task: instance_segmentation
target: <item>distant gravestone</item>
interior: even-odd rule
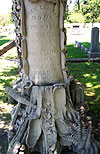
[[[75,45],[77,45],[77,41],[75,39]]]
[[[77,47],[80,48],[81,48],[81,43],[79,42],[77,42]]]
[[[79,25],[75,25],[74,27],[73,25],[72,34],[73,35],[80,35],[80,29]]]
[[[85,48],[82,44],[81,46],[81,50],[84,51],[85,51]]]
[[[99,43],[99,28],[98,27],[94,27],[93,29],[92,27],[91,36],[91,45],[89,50],[89,54],[90,58],[100,57]]]
[[[85,52],[88,53],[88,49],[86,48],[85,47]]]

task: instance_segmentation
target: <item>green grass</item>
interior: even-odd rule
[[[8,120],[9,118],[10,120],[10,114],[9,114],[11,109],[7,109],[7,110],[5,109],[9,107],[6,106],[9,105],[8,100],[8,95],[5,91],[5,87],[10,86],[12,86],[13,82],[14,81],[16,80],[18,73],[18,66],[16,62],[13,62],[9,60],[5,60],[8,54],[10,59],[11,58],[12,60],[12,56],[15,56],[15,51],[14,49],[12,53],[12,51],[7,51],[9,52],[5,53],[3,58],[1,59],[0,60],[0,106],[1,104],[0,113],[0,118]],[[17,56],[17,52],[16,50],[16,54]],[[3,106],[5,107],[2,107]]]
[[[73,44],[69,44],[67,47],[67,51],[68,55],[67,58],[87,58],[87,54],[84,52],[83,52]]]
[[[68,63],[68,68],[70,75],[74,76],[74,78],[83,84],[86,90],[85,91],[85,101],[87,101],[89,105],[90,109],[90,111],[94,114],[98,115],[98,116],[100,120],[100,64],[98,63],[91,63],[87,62],[85,63]],[[87,57],[84,53],[84,52],[79,49],[78,49],[72,44],[71,44],[67,46],[68,56],[68,58],[82,58]],[[87,43],[88,45],[88,42]]]
[[[0,41],[0,46],[1,46],[6,43],[10,41],[12,39],[10,39],[6,36],[1,36]]]
[[[3,121],[0,121],[4,123],[4,126],[6,126],[6,122],[8,123],[11,119],[11,111],[15,104],[13,101],[13,100],[9,102],[8,101],[8,95],[5,91],[5,87],[10,86],[12,86],[14,80],[15,81],[17,79],[18,73],[18,66],[16,62],[14,60],[13,62],[9,59],[15,59],[16,56],[17,58],[17,53],[16,48],[13,48],[13,50],[9,50],[8,52],[3,55],[3,58],[0,58],[0,119]],[[1,147],[1,152],[0,154],[6,154],[7,149],[8,147],[8,143],[6,139],[5,140],[4,142],[3,140],[3,147]],[[2,125],[2,123],[0,123],[0,127],[1,125],[3,130],[4,129]],[[10,60],[7,60],[8,59]]]
[[[6,62],[6,64],[2,63],[4,64],[0,63],[1,68],[0,69],[0,101],[3,101],[1,102],[6,103],[8,98],[7,92],[6,94],[5,92],[5,87],[10,86],[12,86],[13,81],[16,79],[16,75],[18,74],[18,67],[16,66],[11,66],[11,62]]]
[[[7,60],[13,59],[17,59],[18,55],[17,57],[17,52],[15,48],[13,51],[14,52],[9,52],[9,51],[5,54],[4,55],[4,59],[9,59]],[[0,41],[0,46],[1,46],[6,43],[12,40],[10,39],[12,38],[10,38],[6,36],[1,36]]]
[[[81,42],[82,46],[83,44],[85,48],[86,47],[88,50],[90,47],[91,43],[87,42]],[[100,47],[100,41],[99,43],[99,49]]]

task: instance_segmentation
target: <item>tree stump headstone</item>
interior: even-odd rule
[[[12,112],[12,119],[10,125],[8,134],[9,142],[8,154],[15,154],[19,153],[23,146],[27,147],[27,154],[38,151],[42,154],[56,153],[60,154],[62,150],[66,147],[70,149],[78,154],[97,154],[98,149],[95,143],[91,138],[91,128],[84,125],[82,121],[78,112],[74,108],[72,104],[69,87],[69,79],[67,70],[66,65],[66,53],[65,49],[66,41],[66,32],[64,28],[64,13],[66,5],[66,0],[13,0],[13,13],[12,13],[15,24],[16,38],[17,45],[22,53],[22,59],[23,63],[22,68],[22,81],[20,81],[22,92],[18,93],[11,88],[6,88],[6,92],[18,102]],[[77,101],[80,103],[80,100]]]

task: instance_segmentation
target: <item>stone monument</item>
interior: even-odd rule
[[[12,15],[15,23],[16,40],[17,46],[21,53],[23,63],[21,69],[22,75],[20,80],[15,83],[17,83],[16,88],[17,90],[7,87],[6,90],[11,97],[15,99],[18,103],[15,107],[12,112],[12,119],[10,124],[8,133],[9,143],[8,154],[20,154],[21,150],[28,151],[25,153],[29,154],[39,152],[42,154],[48,154],[56,152],[58,154],[66,147],[70,149],[78,154],[97,154],[98,149],[95,143],[91,138],[91,129],[90,125],[86,126],[82,120],[80,115],[74,108],[71,99],[69,85],[70,84],[69,79],[68,72],[66,66],[66,53],[65,49],[66,41],[66,32],[64,26],[64,14],[66,6],[66,0],[13,0],[13,11]],[[20,91],[18,91],[17,86],[20,86]],[[80,102],[78,98],[78,105]]]
[[[88,53],[90,58],[93,58],[100,57],[99,43],[99,28],[97,27],[93,27],[91,33],[91,47],[90,45],[89,53]]]

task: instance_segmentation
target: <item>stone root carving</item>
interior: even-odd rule
[[[13,0],[13,13],[12,13],[15,24],[15,28],[16,36],[17,47],[20,52],[20,59],[22,63],[21,69],[22,73],[22,79],[19,84],[21,85],[21,92],[19,93],[14,89],[6,87],[6,92],[14,99],[19,103],[13,108],[12,114],[12,118],[9,129],[8,135],[9,143],[8,154],[15,154],[20,153],[22,147],[27,147],[27,154],[38,151],[42,154],[48,154],[56,152],[58,154],[66,147],[70,149],[78,154],[98,154],[98,150],[97,146],[93,140],[91,134],[91,127],[90,123],[85,124],[85,117],[75,110],[72,101],[77,104],[79,104],[84,101],[83,96],[78,98],[79,94],[78,93],[80,89],[80,95],[83,94],[82,88],[77,86],[73,90],[73,87],[70,91],[70,80],[67,69],[66,64],[66,31],[64,27],[64,13],[66,4],[66,0]],[[72,94],[72,100],[70,99]]]
[[[33,86],[31,92],[30,103],[25,103],[26,101],[23,102],[24,98],[21,95],[18,97],[15,91],[10,88],[5,88],[9,95],[10,95],[18,101],[19,103],[14,109],[12,115],[12,121],[10,125],[9,136],[9,147],[8,152],[9,154],[13,154],[14,151],[16,151],[16,147],[19,142],[20,145],[26,143],[27,145],[31,150],[31,152],[36,151],[38,151],[44,154],[46,154],[50,153],[51,149],[52,146],[57,144],[58,137],[59,139],[59,146],[64,146],[62,147],[68,146],[68,147],[72,146],[73,151],[79,153],[77,154],[83,153],[98,154],[98,150],[96,145],[95,142],[91,141],[91,128],[90,126],[86,127],[84,121],[81,120],[79,114],[72,107],[67,97],[65,89],[63,84],[54,84],[56,85],[44,87],[46,86],[44,86],[38,87],[40,86]],[[42,140],[43,145],[41,145],[41,149],[37,148],[39,143],[38,142],[42,134],[43,137]],[[56,147],[55,150],[57,150]]]

